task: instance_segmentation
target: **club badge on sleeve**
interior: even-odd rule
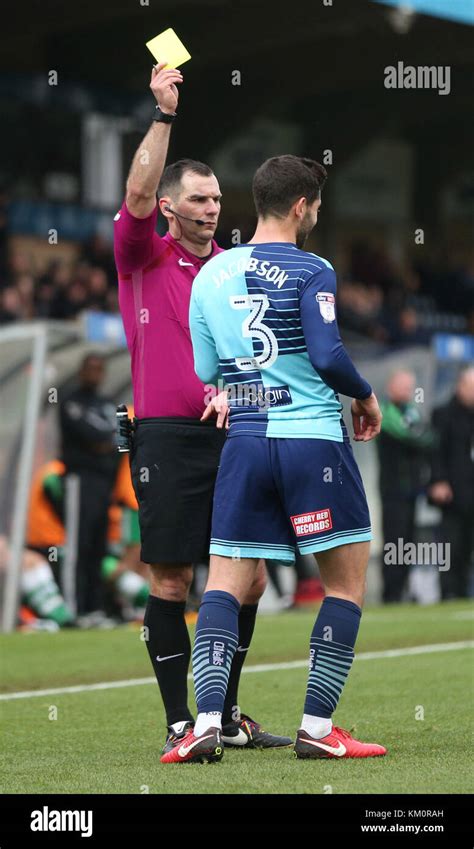
[[[335,297],[332,293],[324,292],[320,292],[315,296],[319,305],[319,309],[325,323],[332,323],[335,319]]]

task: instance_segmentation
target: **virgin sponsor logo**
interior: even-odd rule
[[[302,514],[291,516],[291,519],[295,533],[299,537],[320,533],[328,530],[332,528],[332,520],[330,508],[326,508],[321,510],[310,513]]]
[[[229,390],[229,401],[232,406],[240,407],[245,406],[253,406],[265,410],[271,407],[277,407],[292,404],[292,398],[289,386],[285,385],[264,388],[262,384],[233,384]]]

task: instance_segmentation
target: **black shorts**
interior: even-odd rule
[[[204,423],[192,418],[162,417],[138,419],[130,457],[132,480],[139,507],[139,517],[141,541],[141,559],[146,563],[196,563],[208,557],[214,487],[221,453],[226,437],[225,429],[216,429],[215,419]]]

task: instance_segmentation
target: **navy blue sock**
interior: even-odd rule
[[[203,594],[198,618],[193,653],[193,673],[198,713],[223,712],[224,703],[232,660],[238,645],[238,636],[239,632],[238,621],[240,605],[237,599],[228,592],[213,590]]]
[[[310,668],[303,714],[330,718],[336,707],[354,658],[354,648],[357,637],[362,611],[356,604],[348,600],[328,596],[324,599],[314,626],[310,642]]]

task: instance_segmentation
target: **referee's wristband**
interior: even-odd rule
[[[153,121],[161,122],[166,123],[172,123],[175,119],[177,117],[177,113],[164,113],[157,104],[153,117]]]

